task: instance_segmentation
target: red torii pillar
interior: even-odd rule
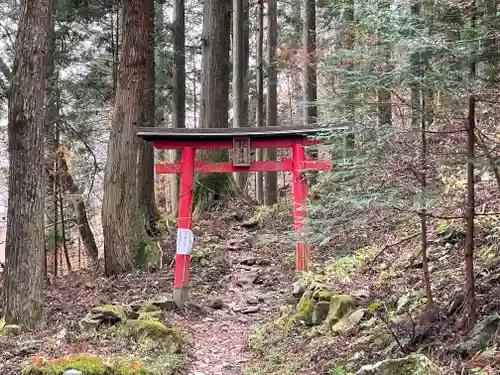
[[[294,229],[299,236],[296,246],[296,271],[308,271],[310,251],[308,245],[301,236],[306,216],[307,183],[303,172],[307,170],[329,170],[332,166],[330,161],[309,159],[305,157],[304,146],[320,143],[305,137],[320,130],[312,128],[303,128],[264,127],[262,128],[218,129],[192,129],[146,128],[139,129],[138,136],[153,142],[157,149],[182,149],[182,160],[154,166],[157,174],[180,174],[180,183],[178,224],[175,265],[174,300],[178,306],[182,306],[188,297],[190,270],[190,254],[193,248],[194,238],[192,230],[192,213],[194,173],[266,172],[271,171],[291,171],[293,175],[294,217]],[[292,158],[286,158],[281,161],[250,161],[250,151],[254,148],[292,148]],[[202,160],[195,160],[195,149],[233,149],[232,162],[206,162]]]

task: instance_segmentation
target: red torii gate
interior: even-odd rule
[[[291,171],[293,175],[294,215],[294,230],[299,233],[303,228],[306,213],[307,183],[303,172],[309,170],[328,170],[332,168],[331,162],[326,160],[313,160],[305,156],[304,146],[319,144],[320,141],[307,138],[327,129],[301,126],[297,127],[220,128],[188,128],[184,129],[166,128],[137,128],[137,136],[147,141],[152,141],[156,149],[182,149],[182,160],[167,164],[155,164],[156,174],[180,174],[180,183],[179,206],[175,266],[174,299],[178,306],[182,306],[188,297],[190,265],[190,255],[194,241],[192,229],[192,212],[194,173],[266,172],[271,171]],[[286,158],[281,161],[251,161],[250,150],[258,148],[292,148],[292,158]],[[194,159],[196,149],[232,149],[232,162],[209,162]],[[303,240],[299,239],[296,246],[296,270],[307,271],[309,263],[309,247]]]

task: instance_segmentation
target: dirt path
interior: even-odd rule
[[[174,325],[180,327],[191,335],[193,340],[193,349],[191,355],[192,365],[186,375],[243,375],[245,366],[251,361],[251,353],[247,350],[248,336],[254,326],[267,321],[278,311],[286,294],[286,290],[291,280],[278,270],[274,261],[252,249],[244,247],[232,246],[238,250],[228,251],[227,255],[230,267],[230,271],[226,278],[210,296],[204,295],[198,295],[193,291],[193,300],[199,301],[201,305],[207,306],[205,313],[197,319],[194,315],[187,319],[178,318]],[[239,237],[243,239],[248,235],[243,228],[233,228],[233,233],[228,233],[229,238]]]

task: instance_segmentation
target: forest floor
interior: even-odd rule
[[[133,339],[122,338],[105,330],[90,332],[81,329],[79,323],[93,307],[115,303],[130,303],[140,300],[171,296],[174,270],[166,264],[160,269],[137,272],[110,279],[83,272],[60,278],[50,284],[45,293],[45,323],[36,329],[14,336],[0,337],[0,375],[17,375],[30,362],[81,353],[139,359],[145,366],[157,369],[160,374],[205,375],[284,375],[345,374],[343,368],[354,371],[364,364],[387,358],[400,357],[415,351],[426,353],[439,367],[442,374],[474,374],[488,375],[500,373],[500,352],[496,351],[495,337],[488,345],[488,352],[462,359],[453,349],[463,338],[465,319],[463,304],[463,275],[459,245],[431,247],[430,258],[436,308],[429,312],[424,307],[422,272],[414,242],[409,242],[397,253],[379,238],[369,250],[352,254],[340,254],[324,264],[316,262],[314,279],[328,286],[328,290],[356,296],[366,308],[376,303],[386,306],[385,313],[368,320],[371,325],[339,334],[324,334],[314,327],[287,327],[279,317],[292,313],[296,302],[291,301],[294,278],[295,257],[294,246],[288,232],[292,228],[291,207],[286,204],[270,209],[261,209],[247,201],[233,201],[222,204],[213,211],[196,219],[194,228],[196,242],[192,257],[190,301],[184,310],[167,312],[166,322],[182,333],[184,342],[181,354],[163,354],[149,350]],[[478,255],[478,297],[480,317],[498,312],[500,308],[499,266],[496,247],[482,245]],[[403,304],[413,309],[399,312]]]
[[[184,310],[171,312],[167,316],[168,324],[181,331],[186,338],[182,356],[172,355],[162,358],[143,352],[138,344],[102,331],[96,333],[84,332],[78,324],[93,307],[111,304],[126,304],[139,300],[170,297],[173,284],[173,271],[168,264],[160,269],[138,272],[111,279],[97,276],[91,272],[82,272],[59,278],[51,283],[45,292],[45,323],[36,329],[13,337],[0,337],[0,375],[20,374],[23,367],[39,358],[50,359],[82,353],[104,356],[115,356],[137,358],[157,369],[163,374],[177,373],[195,375],[244,374],[244,369],[252,361],[253,355],[248,349],[248,334],[252,326],[269,321],[280,310],[294,277],[294,248],[286,233],[278,231],[283,227],[255,232],[245,229],[243,223],[254,215],[255,207],[248,202],[240,202],[235,207],[237,212],[222,206],[204,217],[197,218],[194,228],[196,239],[196,249],[192,255],[192,264],[190,298]]]

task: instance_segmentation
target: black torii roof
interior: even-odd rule
[[[264,127],[221,128],[177,128],[155,127],[138,127],[136,133],[137,136],[147,141],[159,141],[163,140],[176,141],[211,140],[211,141],[226,140],[230,140],[234,138],[271,139],[298,138],[330,133],[331,131],[348,129],[346,125],[323,128],[316,126],[303,126],[286,126]]]

